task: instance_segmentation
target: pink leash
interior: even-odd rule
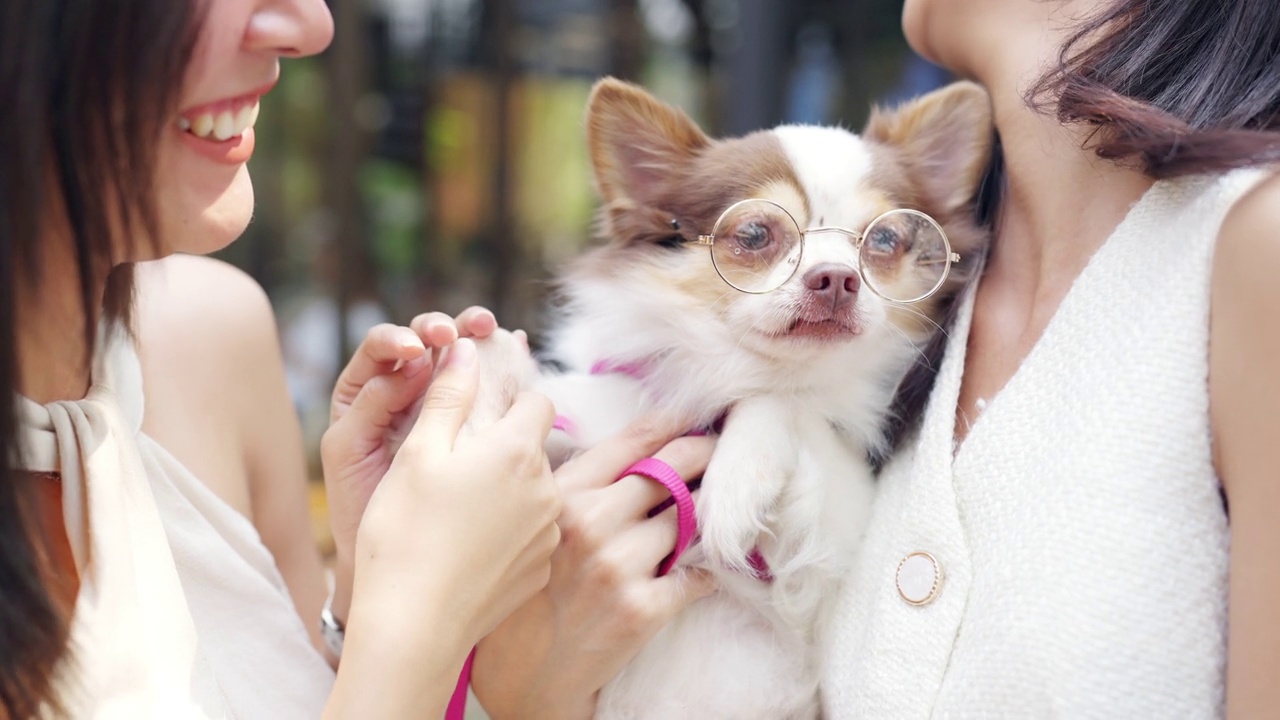
[[[447,707],[444,720],[464,720],[473,665],[476,652],[474,648],[466,659],[453,694]]]
[[[667,575],[683,553],[687,550],[697,532],[697,522],[694,502],[687,485],[682,477],[664,461],[652,457],[640,460],[625,471],[622,476],[635,475],[655,481],[670,491],[676,508],[677,518],[677,538],[673,551],[659,566],[657,574],[659,577]]]

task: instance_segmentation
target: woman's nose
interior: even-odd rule
[[[253,49],[272,52],[288,57],[300,57],[318,54],[328,47],[333,37],[334,27],[332,16],[324,0],[263,0],[251,19],[245,38],[246,45]]]

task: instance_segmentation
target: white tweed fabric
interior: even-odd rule
[[[1158,182],[1135,205],[1077,280],[1037,344],[1004,389],[988,403],[959,450],[953,453],[953,428],[973,300],[967,293],[921,427],[882,475],[880,493],[868,534],[831,624],[823,697],[825,718],[1212,718],[1222,715],[1229,532],[1226,514],[1212,463],[1207,379],[1211,265],[1214,243],[1227,210],[1262,174],[1243,171]],[[918,550],[936,557],[946,576],[936,601],[918,608],[901,600],[894,575],[902,558]]]

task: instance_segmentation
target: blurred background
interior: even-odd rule
[[[528,328],[537,339],[548,276],[589,242],[595,199],[581,121],[591,84],[605,74],[635,81],[687,111],[713,135],[736,135],[786,122],[861,127],[873,102],[890,103],[937,87],[950,79],[912,54],[901,37],[901,0],[329,0],[337,27],[333,47],[319,58],[288,62],[277,90],[264,99],[252,169],[258,201],[255,218],[246,236],[221,255],[250,273],[268,290],[276,309],[292,395],[302,420],[312,461],[327,422],[328,396],[337,373],[369,327],[383,321],[404,323],[427,309],[455,313],[473,303],[493,308],[504,326]],[[326,542],[321,492],[317,496],[317,535]]]

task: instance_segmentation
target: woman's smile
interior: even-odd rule
[[[254,125],[258,117],[261,97],[271,90],[275,84],[274,80],[265,86],[245,94],[193,107],[183,111],[177,121],[177,129],[182,134],[185,145],[201,155],[220,164],[241,165],[251,158],[255,145]]]

